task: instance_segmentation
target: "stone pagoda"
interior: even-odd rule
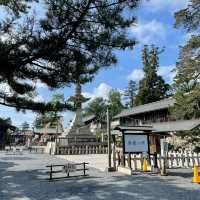
[[[68,145],[84,145],[91,144],[96,142],[96,136],[92,134],[88,126],[84,124],[82,116],[82,103],[83,103],[89,100],[89,98],[85,98],[81,93],[81,87],[80,83],[78,83],[76,84],[75,95],[70,97],[68,101],[74,103],[76,109],[75,116],[69,127],[64,134],[64,136],[67,140]]]

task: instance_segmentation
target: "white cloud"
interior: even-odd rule
[[[175,72],[172,70],[176,68],[175,67],[174,65],[170,65],[168,66],[163,66],[159,67],[158,71],[158,75],[162,76],[168,83],[172,83],[173,79],[175,76]],[[137,68],[132,71],[130,75],[127,76],[128,80],[133,80],[137,82],[138,82],[144,77],[144,73],[142,69]]]
[[[177,10],[179,10],[185,8],[188,4],[189,0],[151,0],[147,1],[149,0],[144,0],[142,5],[149,10],[149,11],[154,12],[165,9],[167,9],[173,12]]]
[[[141,69],[135,69],[130,73],[132,74],[128,75],[128,80],[132,80],[137,82],[143,78],[144,76],[144,71]]]
[[[62,115],[64,119],[64,123],[63,124],[64,128],[68,127],[71,121],[72,120],[73,120],[75,113],[74,112],[66,111],[68,112],[63,112]]]
[[[189,32],[184,35],[183,36],[183,40],[181,44],[181,45],[185,45],[185,43],[189,41],[192,37],[193,36],[197,36],[199,33],[196,31],[192,31],[194,32]]]
[[[175,67],[174,65],[170,65],[168,66],[161,66],[158,70],[158,75],[162,76],[168,83],[172,83],[173,79],[174,78],[176,74],[175,71],[172,71],[176,68]]]
[[[11,92],[10,88],[7,83],[1,83],[0,86],[0,92],[10,94],[8,93],[12,93]]]
[[[35,96],[33,100],[37,102],[43,102],[44,101],[44,97],[43,99],[42,95],[38,95],[36,96]]]
[[[0,39],[3,43],[4,42],[9,39],[9,35],[7,34],[2,34],[0,35]]]
[[[1,115],[1,117],[6,118],[10,117],[12,121],[12,124],[16,125],[14,126],[19,126],[25,121],[27,121],[32,127],[33,122],[35,118],[36,114],[30,111],[26,111],[25,113],[21,112],[16,112],[16,109],[14,108],[9,107],[0,105]]]
[[[94,88],[95,89],[91,92],[83,92],[83,95],[86,97],[93,99],[97,97],[101,97],[105,99],[107,99],[109,93],[112,88],[111,86],[105,83],[101,83],[98,87]]]
[[[12,90],[11,89],[7,83],[1,83],[0,86],[0,92],[5,93],[8,95],[11,95],[12,94]],[[42,95],[39,94],[37,95],[32,99],[37,102],[44,101],[44,97],[43,99]],[[42,87],[42,83],[40,84],[41,86],[39,87]],[[24,95],[20,96],[23,97],[23,96]],[[31,83],[30,81],[29,84]]]
[[[36,87],[39,88],[47,88],[47,85],[43,83],[40,82],[36,84]]]
[[[35,81],[34,82],[34,83],[37,89],[42,88],[47,88],[47,85],[43,83],[39,80]]]
[[[131,33],[135,36],[138,41],[144,44],[147,44],[158,43],[161,41],[165,41],[166,37],[166,29],[164,25],[160,22],[156,20],[151,20],[153,21],[143,23],[139,23],[136,25],[132,26],[131,31]]]

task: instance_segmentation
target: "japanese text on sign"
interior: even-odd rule
[[[125,134],[124,137],[124,151],[128,153],[129,152],[134,152],[132,153],[137,152],[135,153],[140,152],[148,152],[148,139],[147,135],[139,135]]]

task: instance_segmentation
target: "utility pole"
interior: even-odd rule
[[[111,171],[111,138],[110,123],[109,108],[109,106],[107,106],[107,129],[108,143],[108,171]]]

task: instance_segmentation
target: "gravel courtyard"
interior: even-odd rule
[[[110,174],[96,168],[90,167],[89,172],[89,176],[86,178],[73,178],[58,180],[50,182],[47,180],[46,165],[51,164],[62,164],[66,163],[66,160],[52,156],[41,154],[32,154],[26,153],[14,155],[10,153],[8,154],[0,152],[0,200],[70,200],[130,200],[185,200],[200,200],[200,185],[191,183],[192,171],[191,169],[177,169],[169,172],[169,176],[165,177],[146,175],[140,175],[126,176],[116,172]],[[78,159],[77,162],[81,162]]]

